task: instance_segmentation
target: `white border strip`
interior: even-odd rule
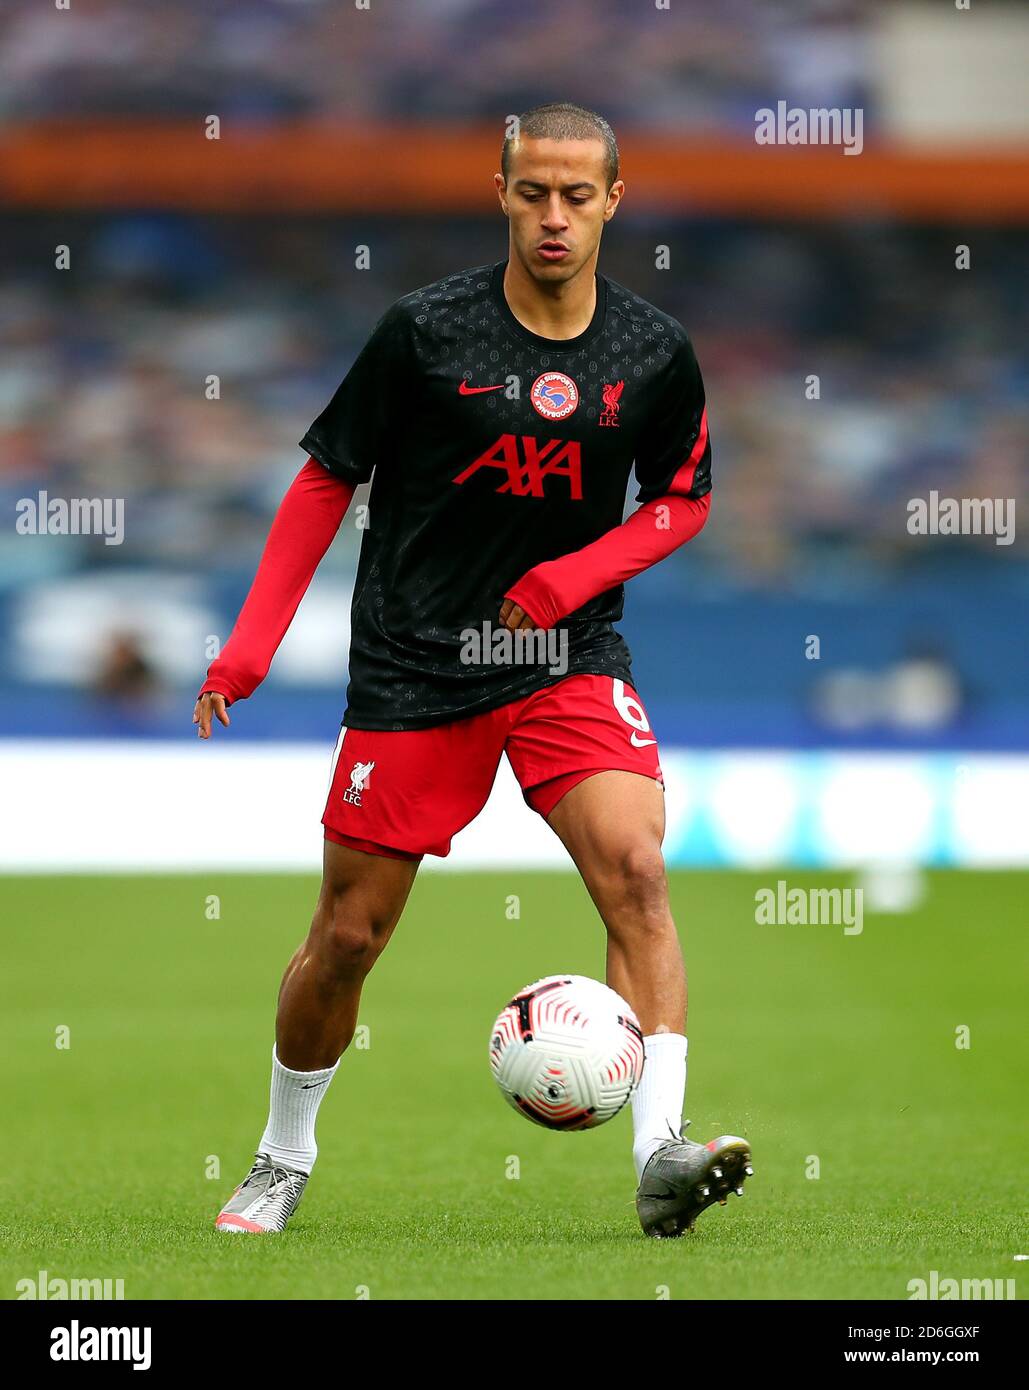
[[[232,744],[225,738],[209,743],[0,740],[0,872],[85,872],[199,870],[318,871],[322,851],[321,817],[333,760],[341,751],[311,744]],[[695,753],[668,748],[661,753],[667,788],[666,854],[669,864],[858,866],[884,862],[990,867],[1029,866],[1029,756],[723,751]],[[425,867],[455,869],[506,867],[570,868],[566,854],[547,824],[527,808],[505,759],[487,808],[456,840],[449,860],[426,857]]]

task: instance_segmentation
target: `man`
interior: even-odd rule
[[[279,994],[269,1119],[251,1172],[216,1220],[220,1231],[281,1232],[300,1198],[316,1157],[315,1114],[356,1026],[361,985],[400,918],[422,854],[447,855],[452,836],[480,813],[506,751],[529,806],[545,817],[572,855],[607,929],[607,982],[633,1006],[645,1034],[645,1074],[632,1102],[638,1210],[644,1232],[676,1236],[750,1174],[749,1145],[736,1136],[695,1144],[681,1134],[687,1051],[685,970],[669,906],[662,854],[663,792],[656,740],[630,679],[628,650],[612,624],[622,613],[622,583],[697,534],[708,517],[710,456],[702,381],[689,341],[677,322],[596,272],[601,235],[623,196],[615,137],[602,117],[566,103],[531,110],[504,144],[496,188],[510,230],[508,261],[458,274],[405,297],[388,310],[328,406],[300,443],[311,456],[281,503],[251,592],[221,657],[212,664],[193,715],[201,739],[258,685],[359,483],[373,481],[354,593],[348,698],[326,810],[323,882],[310,933],[289,964]],[[624,493],[634,464],[642,506],[623,524]],[[547,630],[536,661],[517,660],[533,630]]]

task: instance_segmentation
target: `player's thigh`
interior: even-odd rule
[[[384,945],[403,912],[420,863],[419,859],[392,857],[362,851],[324,839],[322,883],[312,928],[313,936],[327,935],[371,936],[380,946]]]
[[[577,863],[615,865],[630,852],[644,850],[660,854],[665,825],[664,791],[652,777],[622,770],[609,770],[595,773],[580,781],[567,792],[547,816],[548,821]]]
[[[667,884],[661,847],[665,828],[664,790],[651,776],[622,770],[609,770],[592,774],[572,787],[552,809],[546,819],[567,849],[604,918],[627,907],[661,914],[667,906]]]

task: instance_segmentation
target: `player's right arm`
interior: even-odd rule
[[[329,472],[323,465],[310,457],[285,495],[276,513],[253,584],[230,636],[218,658],[212,662],[194,708],[193,720],[200,738],[209,739],[214,718],[228,727],[227,705],[252,694],[264,677],[320,562],[339,529],[354,492],[354,485]]]
[[[274,520],[255,580],[223,652],[211,665],[193,714],[199,737],[209,739],[214,718],[228,726],[227,706],[252,694],[264,677],[322,558],[338,530],[357,486],[369,480],[374,469],[388,463],[388,442],[395,427],[394,401],[410,395],[412,352],[410,315],[394,304],[381,319],[324,411],[300,440],[310,457],[284,498]]]

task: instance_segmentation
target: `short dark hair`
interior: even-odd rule
[[[521,137],[548,138],[556,140],[585,139],[598,139],[605,145],[605,169],[608,189],[619,176],[619,154],[615,135],[608,121],[597,113],[574,104],[565,102],[555,102],[534,107],[518,117],[517,135],[505,137],[501,154],[501,169],[505,182],[509,176],[511,148],[515,140]]]

